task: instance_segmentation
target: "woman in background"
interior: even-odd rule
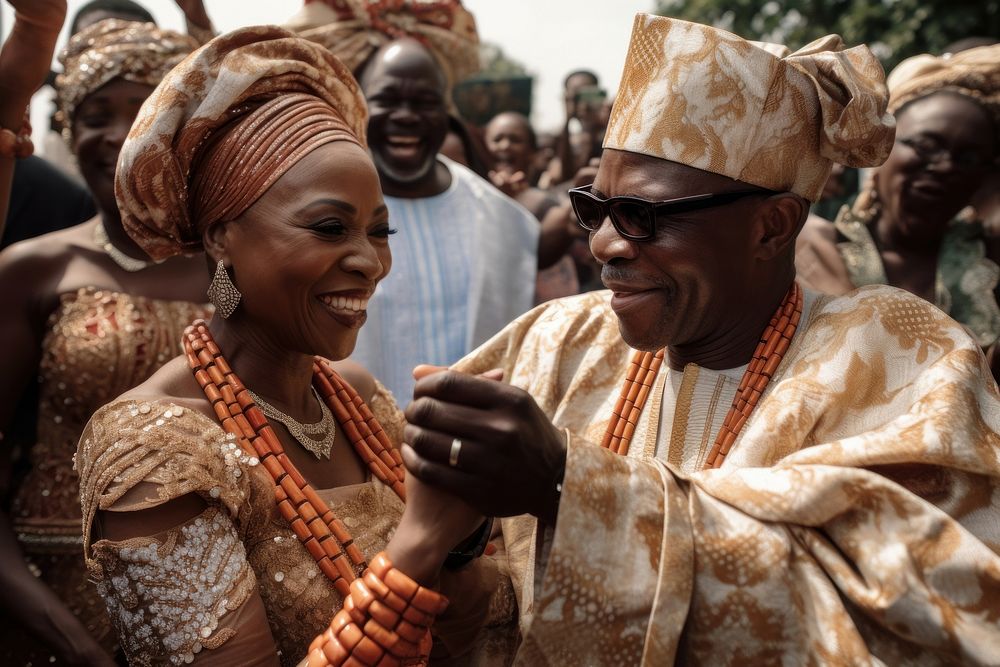
[[[156,265],[124,234],[114,192],[114,177],[119,150],[140,106],[164,74],[196,46],[192,38],[142,23],[108,20],[90,26],[73,38],[61,58],[64,69],[59,81],[59,106],[67,124],[68,138],[98,208],[98,215],[88,222],[13,245],[0,253],[0,299],[5,315],[0,321],[3,367],[0,373],[0,430],[4,435],[4,459],[13,461],[13,476],[4,480],[4,503],[0,517],[0,580],[13,621],[4,625],[0,646],[4,664],[46,664],[53,658],[73,664],[109,664],[118,646],[101,601],[87,577],[83,560],[78,478],[72,459],[85,424],[99,406],[144,380],[176,354],[180,332],[191,319],[209,312],[204,304],[206,285],[202,256],[181,257]]]
[[[1000,333],[1000,312],[995,295],[1000,269],[987,255],[982,226],[967,207],[986,179],[996,171],[1000,134],[1000,45],[974,48],[946,58],[924,55],[905,60],[886,78],[890,91],[890,108],[897,120],[895,144],[887,161],[875,170],[851,207],[843,207],[833,224],[814,218],[807,223],[796,245],[797,277],[809,287],[832,294],[842,294],[866,284],[891,284],[929,300],[968,328],[987,352],[996,376],[1000,360],[993,352]]]

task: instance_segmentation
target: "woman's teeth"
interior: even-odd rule
[[[324,295],[320,297],[325,304],[335,310],[339,310],[355,312],[364,312],[367,308],[368,298],[350,298],[332,295]]]

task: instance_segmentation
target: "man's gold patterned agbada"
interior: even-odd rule
[[[501,367],[511,383],[530,392],[555,425],[572,432],[556,529],[538,531],[536,521],[521,517],[503,522],[508,549],[526,565],[512,574],[519,594],[523,639],[517,664],[833,664],[989,664],[1000,654],[1000,398],[976,342],[955,322],[919,298],[889,287],[869,287],[839,298],[807,294],[807,311],[781,366],[720,470],[702,470],[701,430],[712,432],[713,412],[704,402],[714,396],[725,406],[726,382],[715,376],[709,388],[697,389],[701,368],[686,367],[677,392],[663,390],[677,372],[663,369],[651,396],[673,403],[668,411],[652,400],[640,418],[628,458],[598,446],[633,354],[620,337],[606,291],[544,304],[518,320],[457,366],[466,373]],[[673,423],[661,423],[661,414],[672,414]]]

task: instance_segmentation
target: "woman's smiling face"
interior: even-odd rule
[[[392,232],[374,164],[364,148],[349,142],[331,142],[312,151],[277,180],[258,201],[236,219],[205,231],[220,244],[206,243],[214,260],[224,259],[243,298],[231,321],[287,349],[334,359],[344,359],[353,351],[359,331],[366,318],[366,305],[378,282],[387,275],[391,265],[388,237]]]

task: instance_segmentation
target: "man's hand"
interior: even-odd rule
[[[529,394],[520,389],[485,378],[448,371],[425,376],[415,385],[414,400],[406,410],[407,426],[404,432],[403,458],[410,473],[428,484],[460,497],[484,515],[501,517],[529,513],[553,524],[559,507],[556,486],[565,466],[566,450],[563,434],[554,426]],[[461,442],[456,465],[450,465],[455,439]]]

